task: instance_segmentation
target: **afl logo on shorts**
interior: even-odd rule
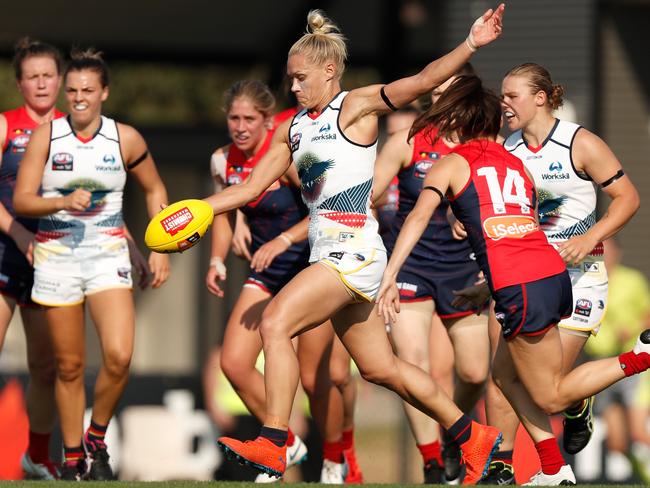
[[[590,316],[592,308],[592,301],[585,299],[577,299],[574,314],[581,315],[586,317]]]
[[[73,156],[68,153],[55,153],[52,158],[52,171],[73,171]]]

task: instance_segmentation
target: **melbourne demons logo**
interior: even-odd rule
[[[73,171],[73,163],[74,159],[72,155],[68,153],[55,153],[52,158],[52,171]]]
[[[161,224],[165,232],[172,236],[185,228],[194,218],[191,212],[188,207],[184,207],[165,218],[161,220]]]

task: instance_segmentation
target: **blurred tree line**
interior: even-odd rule
[[[264,66],[242,67],[211,64],[194,65],[165,63],[119,61],[109,63],[111,79],[110,95],[104,106],[104,114],[135,126],[166,127],[226,126],[222,102],[223,93],[234,81],[242,79],[269,79],[270,68]],[[14,75],[10,60],[0,60],[0,111],[16,107],[22,102],[16,89]],[[379,74],[375,69],[360,68],[349,70],[344,79],[345,87],[352,88],[365,84],[379,82]],[[293,102],[288,94],[288,82],[275,90],[278,100],[278,110],[289,107]],[[66,109],[62,93],[58,105],[60,109]]]

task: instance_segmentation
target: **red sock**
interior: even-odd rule
[[[29,433],[29,439],[28,452],[29,456],[34,463],[41,464],[49,460],[49,443],[51,435],[50,433],[43,434],[34,432],[30,430]]]
[[[425,465],[431,461],[436,460],[441,467],[443,464],[441,453],[440,441],[435,441],[428,444],[418,444],[417,447],[421,454]]]
[[[329,442],[325,441],[323,444],[323,459],[326,459],[336,463],[343,463],[343,444],[342,440],[333,442]]]
[[[626,377],[628,377],[646,370],[650,367],[650,354],[643,352],[636,354],[632,351],[629,351],[618,356],[620,365]]]
[[[342,436],[343,450],[346,451],[352,449],[354,445],[354,428],[351,428],[351,429],[343,431]]]
[[[293,432],[290,428],[288,428],[287,437],[287,446],[293,446],[293,445],[295,442],[295,436]]]
[[[555,438],[550,438],[535,444],[535,447],[538,453],[540,460],[542,471],[545,474],[552,475],[558,473],[562,466],[566,463],[562,456]]]

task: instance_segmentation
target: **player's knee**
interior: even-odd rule
[[[130,351],[118,350],[105,352],[105,363],[104,365],[109,375],[116,377],[122,377],[128,374],[131,360],[131,355]]]
[[[396,386],[398,375],[397,366],[393,363],[388,363],[375,364],[365,367],[360,367],[360,373],[363,379],[369,382],[392,389]]]
[[[255,366],[254,364],[246,364],[240,359],[231,354],[227,354],[225,350],[220,359],[221,368],[225,376],[231,384],[237,389],[246,383],[250,377],[250,373],[254,370]]]
[[[349,362],[337,364],[337,363],[330,365],[330,378],[332,383],[339,389],[343,388],[349,384],[351,380],[350,366]]]
[[[536,405],[547,415],[553,415],[561,413],[567,406],[557,395],[549,392],[531,392],[531,397]]]
[[[458,367],[456,372],[459,380],[467,385],[479,387],[483,386],[487,380],[489,372],[487,365],[478,364],[474,363],[475,364],[462,365]]]
[[[261,320],[259,330],[263,343],[267,344],[268,343],[279,338],[284,339],[288,336],[282,319],[279,314],[270,313],[264,315]]]
[[[58,378],[64,382],[73,382],[83,377],[85,363],[82,357],[75,356],[73,357],[69,357],[63,358],[57,361],[56,369]]]
[[[301,369],[300,376],[301,384],[303,389],[308,397],[312,398],[319,393],[318,384],[315,372],[312,371],[306,372]]]

